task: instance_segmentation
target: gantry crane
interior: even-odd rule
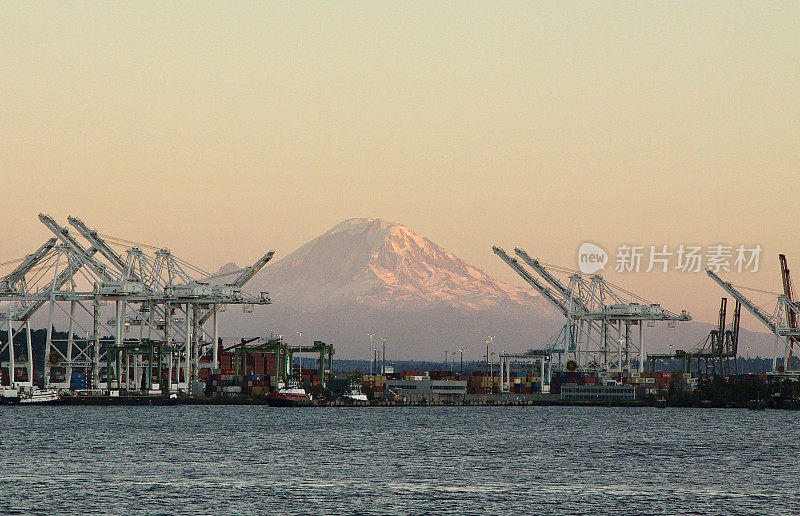
[[[275,358],[275,378],[277,383],[285,383],[287,379],[294,375],[293,355],[297,353],[312,353],[318,355],[317,363],[319,367],[322,388],[326,386],[326,377],[329,377],[332,371],[332,358],[335,352],[334,346],[320,341],[314,341],[312,345],[289,346],[280,334],[276,337],[262,339],[258,338],[243,339],[240,343],[228,348],[234,350],[234,363],[235,373],[240,381],[244,379],[247,369],[247,353],[256,352],[272,353]],[[262,342],[252,343],[259,340]]]
[[[631,371],[633,359],[638,359],[638,371],[644,371],[645,351],[642,326],[646,321],[649,326],[657,321],[666,321],[671,327],[675,322],[692,320],[687,311],[676,314],[606,281],[600,274],[587,278],[575,272],[569,276],[569,283],[565,284],[556,278],[541,261],[531,258],[523,249],[515,248],[515,252],[539,277],[534,276],[515,258],[510,257],[502,248],[495,246],[492,250],[540,294],[558,309],[567,320],[566,324],[559,334],[563,336],[560,343],[552,342],[549,349],[554,352],[562,350],[575,361],[573,366],[582,369],[623,373]],[[639,326],[638,339],[634,341],[631,334],[631,326]]]
[[[787,305],[797,306],[794,298],[794,293],[789,270],[785,254],[779,254],[779,260],[781,271],[782,282]],[[797,335],[788,335],[788,341],[787,358],[785,364],[787,370],[791,369],[795,346],[800,340]],[[798,316],[796,310],[790,310],[786,312],[786,320],[787,326],[791,329],[798,329]]]
[[[15,302],[9,300],[6,315],[7,343],[0,343],[0,355],[8,348],[9,358],[10,386],[14,388],[17,363],[21,363],[25,369],[27,380],[19,384],[32,388],[34,374],[32,345],[30,335],[29,319],[31,314],[26,297],[28,293],[28,285],[26,279],[26,275],[43,262],[50,254],[57,242],[57,238],[51,238],[31,254],[26,256],[14,270],[2,278],[1,291],[17,298],[16,302],[29,313],[22,319],[23,323],[15,332],[14,322],[20,320],[17,312],[13,310]],[[18,362],[13,343],[16,333],[24,327],[26,332],[26,352],[25,359]]]
[[[0,343],[0,353],[10,348],[9,369],[12,387],[33,388],[33,369],[29,319],[43,306],[48,305],[44,386],[70,388],[71,373],[75,369],[90,373],[93,386],[109,390],[138,388],[140,378],[146,376],[146,388],[157,388],[162,379],[153,372],[169,363],[169,377],[177,379],[176,386],[170,380],[166,390],[189,391],[201,367],[218,368],[217,346],[209,345],[218,342],[217,312],[220,306],[231,304],[247,307],[270,304],[266,291],[255,297],[241,289],[274,255],[271,251],[242,271],[233,283],[220,285],[202,281],[209,274],[174,255],[167,249],[149,246],[101,234],[73,216],[67,219],[78,235],[72,234],[48,215],[40,214],[39,219],[55,235],[20,263],[12,272],[0,278],[0,302],[6,302],[5,312],[0,319],[8,329],[8,343]],[[10,342],[24,328],[26,332],[28,380],[24,383],[15,382],[17,358]],[[68,324],[67,339],[55,339],[52,331],[56,317],[66,317]],[[111,246],[134,244],[121,253]],[[127,336],[133,327],[138,327],[138,336]],[[102,333],[112,336],[111,341],[101,340]],[[64,369],[64,377],[60,379],[54,371]],[[204,327],[212,317],[214,329]],[[114,306],[111,314],[105,307],[109,302]],[[205,353],[209,346],[213,350],[210,357]]]
[[[800,309],[797,302],[792,300],[791,295],[783,294],[777,296],[777,302],[774,310],[771,315],[751,301],[729,282],[725,281],[709,268],[705,273],[711,278],[729,294],[733,297],[774,335],[773,371],[780,371],[777,363],[778,353],[782,342],[784,349],[784,372],[791,371],[791,359],[794,343],[800,341],[800,330],[797,326],[798,313]],[[785,278],[784,282],[785,292],[791,293],[791,286],[788,275],[788,270],[785,266],[785,256],[780,260],[782,268],[782,274]]]
[[[723,297],[721,301],[717,327],[711,330],[707,336],[688,354],[689,360],[694,360],[696,365],[696,371],[707,376],[717,375],[725,376],[737,373],[736,359],[738,354],[738,346],[741,310],[741,302],[736,300],[732,325],[732,329],[726,330],[727,298]]]

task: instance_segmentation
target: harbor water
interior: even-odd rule
[[[392,514],[423,513],[480,514],[490,513],[613,514],[775,514],[800,512],[800,487],[794,466],[800,453],[800,412],[715,409],[564,407],[345,407],[285,409],[262,406],[170,406],[164,407],[0,406],[0,513],[23,514]]]

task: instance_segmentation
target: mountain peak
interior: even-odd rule
[[[355,305],[386,309],[417,310],[435,307],[447,307],[471,310],[481,310],[496,307],[543,307],[541,299],[520,288],[497,281],[426,238],[417,234],[407,226],[377,218],[354,218],[343,221],[266,269],[262,275],[275,303],[286,303],[292,307],[313,310],[332,306]]]
[[[342,231],[354,231],[358,232],[369,231],[383,231],[395,229],[405,231],[412,231],[407,226],[394,222],[387,221],[381,218],[359,217],[344,220],[326,232],[326,234],[333,234]]]

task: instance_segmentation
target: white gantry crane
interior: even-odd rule
[[[724,280],[710,269],[706,270],[707,275],[711,278],[733,297],[774,335],[773,371],[783,373],[796,375],[800,374],[798,371],[792,371],[792,357],[796,352],[797,343],[800,342],[800,330],[797,326],[797,322],[800,317],[800,303],[793,300],[789,273],[784,255],[780,255],[781,269],[784,287],[784,294],[778,295],[773,313],[769,313],[761,308],[746,297],[736,288],[731,283]],[[780,372],[777,360],[782,352],[784,360],[783,365],[784,370]]]
[[[39,215],[40,220],[55,235],[32,254],[23,258],[13,271],[0,278],[0,302],[5,304],[0,315],[0,328],[7,330],[6,342],[0,342],[0,369],[8,370],[7,390],[32,389],[35,381],[30,318],[47,304],[47,317],[43,387],[71,388],[74,372],[84,373],[92,388],[113,392],[120,390],[144,390],[189,391],[201,368],[218,369],[218,312],[226,305],[241,305],[251,311],[253,305],[270,304],[269,294],[250,295],[241,289],[275,254],[269,251],[253,265],[235,273],[239,276],[231,283],[209,283],[214,277],[174,255],[168,250],[101,235],[73,216],[67,219],[78,235],[74,235],[48,215]],[[55,322],[65,323],[66,335],[57,337],[54,327]],[[12,343],[23,331],[24,345],[15,347]],[[127,247],[121,253],[114,246]]]
[[[560,311],[567,321],[556,340],[548,343],[548,350],[554,354],[565,354],[569,360],[566,365],[568,369],[593,370],[622,373],[631,372],[633,360],[637,360],[639,373],[643,371],[646,358],[643,328],[644,323],[654,325],[656,321],[666,321],[671,327],[678,321],[688,321],[692,319],[685,310],[678,314],[669,311],[603,279],[602,275],[594,275],[588,278],[576,273],[571,274],[567,283],[561,282],[541,261],[531,258],[523,249],[515,248],[515,253],[524,263],[509,255],[501,248],[494,246],[493,251],[541,295]],[[632,327],[638,327],[636,339],[632,335]]]

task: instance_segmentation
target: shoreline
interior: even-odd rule
[[[500,407],[523,406],[606,407],[697,408],[716,408],[747,409],[749,404],[732,402],[716,403],[683,403],[669,404],[665,407],[659,407],[649,400],[623,401],[612,401],[600,400],[594,401],[550,399],[493,399],[491,400],[471,400],[416,402],[383,401],[361,402],[351,402],[340,400],[320,401],[298,408],[315,407],[367,408],[374,407],[474,407],[483,406]],[[153,396],[75,396],[63,398],[57,401],[13,405],[46,406],[180,406],[196,405],[243,406],[270,406],[266,398],[254,397],[224,398],[169,398]],[[778,410],[799,410],[799,406],[789,403],[788,406],[766,406]]]

